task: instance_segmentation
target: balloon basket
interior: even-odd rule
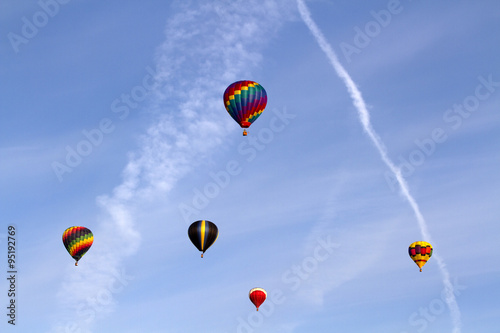
[[[247,134],[248,134],[246,130],[243,131],[243,136],[247,136]]]

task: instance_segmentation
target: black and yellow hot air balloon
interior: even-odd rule
[[[200,220],[192,223],[188,230],[188,235],[191,241],[196,247],[201,253],[202,251],[201,258],[203,258],[203,253],[215,242],[218,237],[218,230],[217,226],[213,223],[209,221],[205,220]]]
[[[93,235],[91,231],[87,228],[80,226],[74,226],[65,230],[62,237],[63,243],[65,247],[69,253],[76,261],[74,266],[78,266],[78,262],[81,258],[89,249],[93,243]]]
[[[420,269],[420,272],[422,272],[422,268],[426,263],[432,255],[433,250],[432,245],[428,243],[423,241],[419,241],[412,243],[409,247],[409,254],[412,260],[417,264]]]

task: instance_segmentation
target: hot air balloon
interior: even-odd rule
[[[223,97],[225,107],[230,116],[244,129],[243,134],[245,137],[247,134],[246,129],[260,116],[267,104],[267,95],[265,89],[259,84],[255,82],[246,80],[247,81],[237,81],[228,86],[225,91]]]
[[[81,258],[89,249],[93,243],[93,236],[92,232],[88,229],[84,227],[80,226],[74,226],[65,230],[62,237],[63,244],[69,253],[76,261],[74,266],[78,266],[78,262]]]
[[[426,263],[428,260],[432,255],[433,250],[432,245],[428,243],[423,241],[419,241],[412,243],[409,247],[409,254],[413,261],[417,264],[420,269],[420,272],[422,272],[422,268]]]
[[[213,223],[209,221],[204,220],[200,220],[192,223],[188,230],[188,235],[192,243],[197,247],[199,251],[202,251],[201,258],[203,258],[203,253],[215,242],[218,237],[218,230],[217,226]]]
[[[265,301],[267,297],[267,293],[264,289],[260,288],[252,288],[249,293],[249,297],[251,301],[256,307],[257,311],[258,311],[260,305]]]

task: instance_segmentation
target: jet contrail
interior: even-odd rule
[[[348,73],[340,63],[335,53],[316,24],[312,19],[309,11],[303,0],[297,0],[298,7],[301,17],[313,35],[338,75],[343,80],[356,108],[364,130],[373,142],[380,154],[383,161],[395,176],[400,187],[402,195],[406,198],[413,210],[417,219],[422,236],[428,242],[433,243],[424,218],[417,203],[410,193],[408,185],[401,173],[401,171],[389,158],[387,154],[387,150],[380,138],[372,127],[369,113],[361,93]],[[449,273],[443,260],[436,254],[434,254],[442,275],[445,288],[445,300],[449,308],[454,326],[453,333],[460,333],[461,329],[461,314],[455,296]]]

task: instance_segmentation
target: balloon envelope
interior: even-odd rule
[[[432,255],[433,250],[432,245],[428,243],[423,241],[419,241],[412,243],[409,247],[409,254],[412,260],[417,264],[420,269],[420,273],[422,271],[422,267],[425,265],[428,260]]]
[[[257,311],[262,303],[266,300],[267,296],[267,292],[262,288],[252,288],[249,293],[249,297],[251,301],[256,307]]]
[[[261,114],[265,108],[267,103],[267,95],[265,89],[259,84],[253,81],[244,80],[235,82],[228,86],[225,91],[223,97],[225,107],[230,116],[243,128],[248,128]],[[246,131],[244,131],[245,136]]]
[[[203,258],[203,253],[217,240],[218,236],[218,230],[217,226],[213,223],[209,221],[205,220],[200,220],[192,223],[188,229],[188,235],[192,243],[197,247],[199,251],[202,251],[201,257]]]
[[[62,237],[63,243],[65,247],[71,256],[76,260],[75,265],[77,266],[78,262],[81,258],[89,249],[93,243],[93,235],[91,231],[87,228],[80,226],[73,226],[65,230]]]

